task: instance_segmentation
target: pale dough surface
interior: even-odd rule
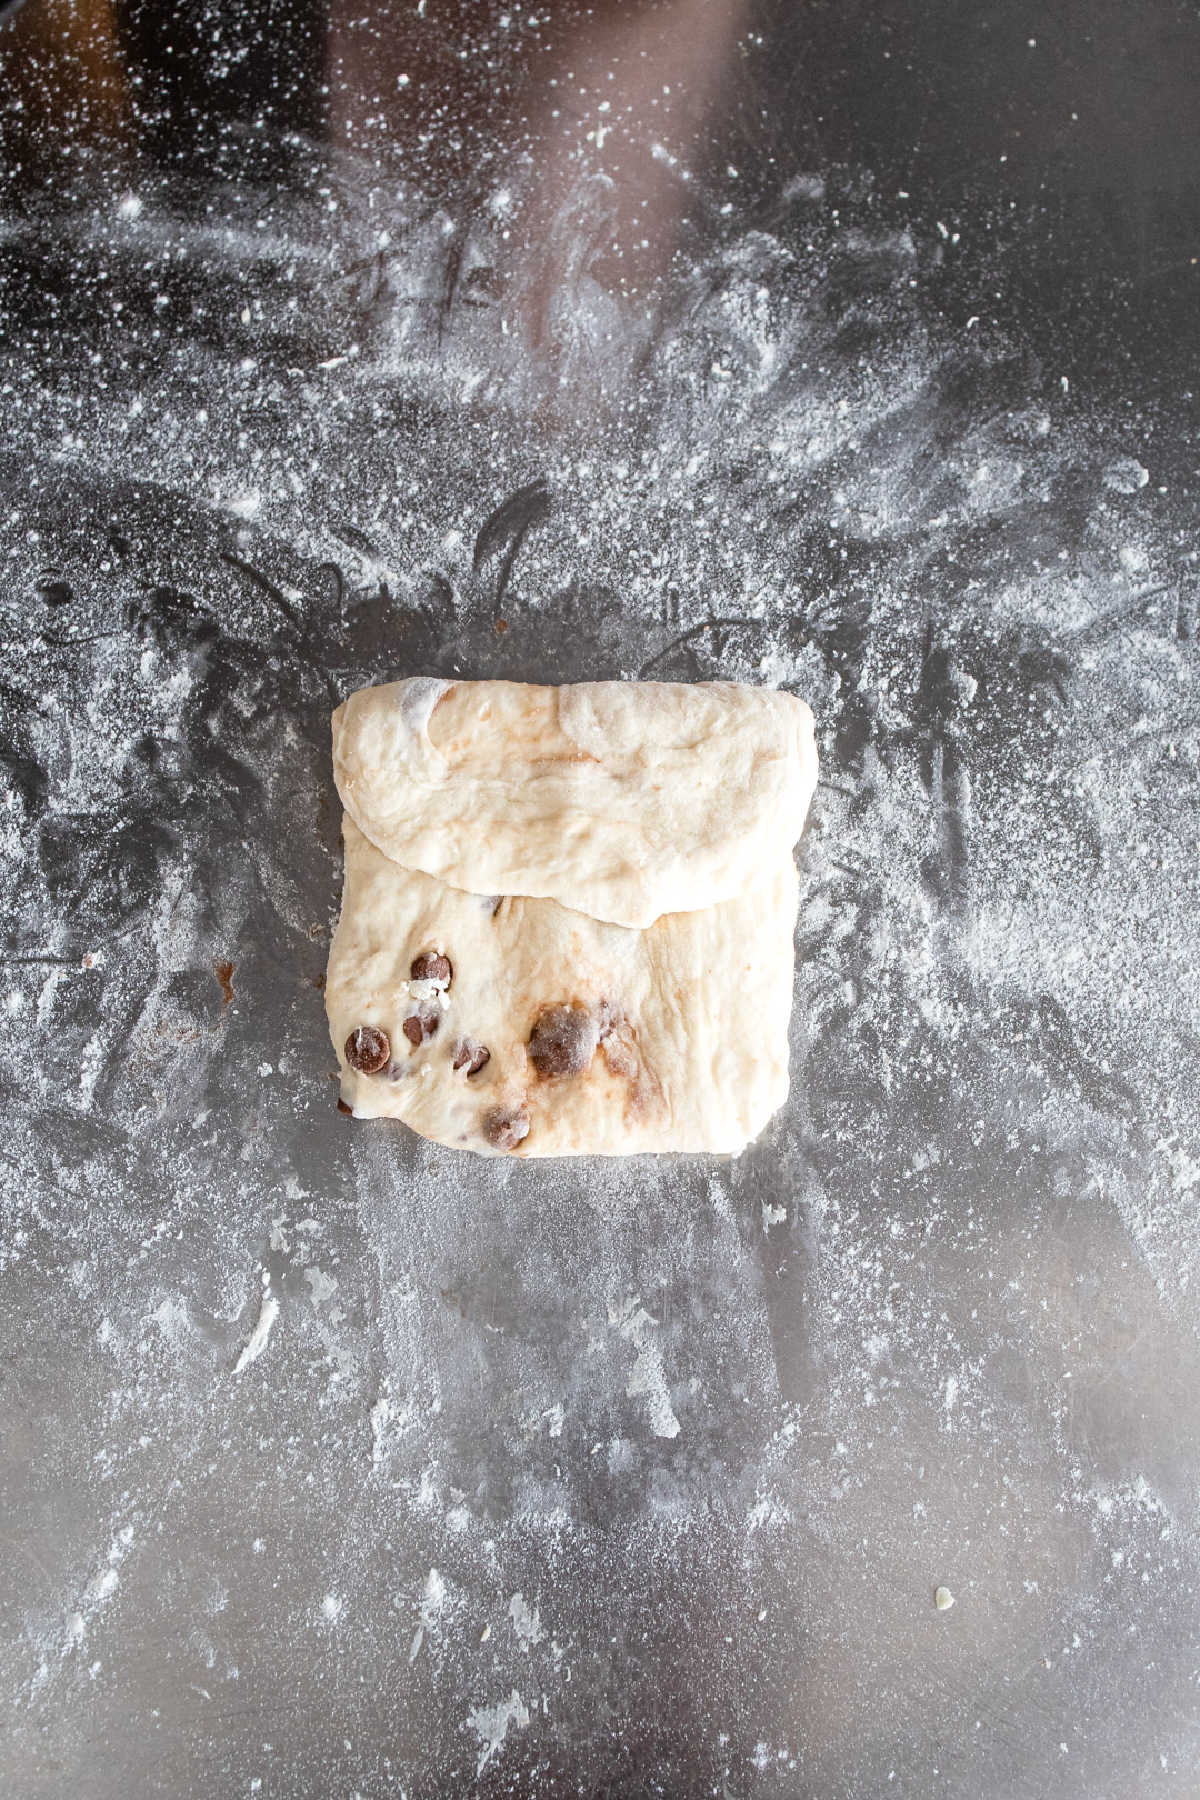
[[[816,775],[811,715],[803,703],[785,693],[736,685],[605,682],[545,687],[506,682],[442,682],[416,678],[353,693],[333,715],[334,775],[345,807],[365,834],[392,859],[471,892],[553,898],[592,917],[644,927],[665,913],[698,909],[744,892],[780,840],[792,846],[800,835]]]
[[[346,807],[344,903],[327,970],[327,1004],[345,1100],[358,1117],[392,1116],[449,1147],[526,1157],[671,1151],[736,1152],[757,1135],[786,1098],[798,880],[791,852],[816,780],[811,717],[801,701],[766,690],[589,683],[583,715],[620,721],[610,764],[602,764],[602,732],[583,788],[560,753],[560,720],[582,710],[560,690],[465,682],[445,690],[414,682],[354,695],[335,716],[335,770]],[[546,1009],[563,1007],[596,1024],[587,1066],[568,1074],[538,1072],[530,1038]],[[369,1074],[350,1067],[344,1049],[350,1034],[365,1025],[388,1034],[389,1064]],[[667,896],[689,903],[640,927],[615,923],[587,909],[630,910],[636,893],[640,912]],[[447,987],[411,977],[413,960],[436,951],[453,967]],[[474,1075],[452,1065],[462,1045],[487,1048],[488,1061]],[[433,1035],[413,1045],[403,1029],[414,1010],[437,1020]],[[516,1143],[497,1143],[490,1121],[518,1117],[526,1134]],[[406,864],[406,856],[452,868],[456,882]],[[526,893],[532,874],[574,901]],[[681,823],[669,848],[663,845],[673,801]],[[550,744],[549,768],[540,776],[538,751]],[[665,746],[663,769],[655,771],[654,746]],[[775,795],[774,817],[765,811],[764,792]],[[516,804],[527,840],[512,824]],[[427,736],[433,753],[410,742]]]

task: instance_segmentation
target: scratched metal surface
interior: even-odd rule
[[[215,7],[194,16],[31,1],[0,27],[0,766],[4,781],[0,1520],[0,1781],[13,1796],[696,1795],[992,1800],[1197,1793],[1198,1376],[1196,469],[1197,22],[1181,9],[1090,7],[1075,28],[1010,4],[966,23],[945,8],[529,7]],[[535,678],[728,676],[789,685],[817,711],[824,776],[803,845],[791,1103],[743,1159],[484,1165],[336,1115],[320,984],[340,883],[327,713],[354,686],[406,672]]]

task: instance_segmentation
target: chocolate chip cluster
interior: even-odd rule
[[[394,1079],[402,1073],[402,1066],[393,1061],[391,1042],[387,1032],[375,1026],[358,1026],[347,1039],[344,1050],[347,1063],[358,1072],[367,1075],[386,1073]],[[401,1023],[401,1031],[412,1048],[416,1049],[436,1036],[441,1020],[441,1009],[436,998],[417,999]],[[453,967],[449,958],[436,949],[420,953],[410,964],[410,980],[426,983],[443,993],[448,991],[453,979]],[[475,1061],[467,1073],[474,1073],[486,1063],[490,1053],[479,1046],[463,1062]],[[456,1048],[455,1068],[461,1066]]]
[[[600,1042],[612,1032],[614,1022],[611,1008],[603,1000],[596,1010],[575,1001],[545,1006],[536,1015],[527,1040],[528,1061],[541,1082],[576,1077],[588,1070]],[[365,1075],[382,1074],[394,1080],[403,1076],[404,1067],[393,1060],[389,1035],[379,1027],[362,1024],[346,1039],[345,1056],[350,1067]],[[530,1111],[523,1098],[492,1107],[482,1115],[481,1130],[486,1141],[498,1149],[513,1151],[524,1141],[530,1130]],[[436,996],[418,998],[401,1022],[401,1031],[413,1050],[430,1041],[438,1032],[443,1011]],[[413,982],[430,983],[442,994],[449,992],[454,972],[450,958],[438,950],[426,950],[413,959],[409,975]],[[472,1036],[463,1036],[452,1046],[451,1068],[469,1081],[491,1063],[491,1050]]]

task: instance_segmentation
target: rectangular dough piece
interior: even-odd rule
[[[325,990],[332,1038],[340,1058],[342,1099],[358,1117],[395,1117],[438,1143],[490,1155],[555,1156],[673,1151],[736,1153],[757,1135],[786,1098],[798,880],[791,852],[817,778],[809,709],[788,695],[730,685],[596,684],[570,689],[411,681],[362,692],[335,713],[335,771],[345,804],[345,890]],[[664,897],[693,902],[639,924],[613,922],[612,913],[645,915]],[[618,717],[610,760],[591,727]],[[508,803],[519,795],[518,831]]]

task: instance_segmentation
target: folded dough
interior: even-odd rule
[[[789,848],[800,836],[815,777],[811,714],[803,703],[784,693],[723,683],[703,685],[613,682],[544,687],[497,681],[454,683],[419,678],[358,691],[333,714],[333,771],[345,808],[365,834],[392,860],[469,891],[549,898],[599,919],[644,928],[666,913],[698,909],[744,893],[781,841]]]
[[[334,774],[346,809],[344,902],[327,969],[327,1006],[346,1101],[358,1117],[395,1116],[434,1141],[487,1154],[554,1155],[741,1150],[786,1098],[797,879],[792,857],[817,777],[810,711],[791,695],[727,684],[594,683],[562,688],[415,679],[357,692],[334,714]]]

